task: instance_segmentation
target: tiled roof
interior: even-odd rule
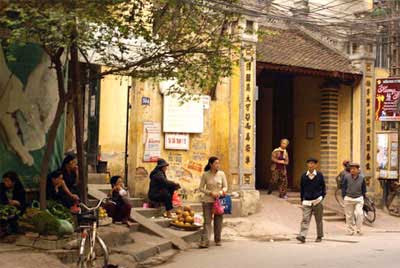
[[[298,30],[287,30],[279,29],[261,28],[261,30],[267,32],[260,37],[257,46],[257,61],[260,62],[306,68],[317,70],[346,73],[359,73],[353,69],[350,62],[347,58],[317,41],[307,36]]]

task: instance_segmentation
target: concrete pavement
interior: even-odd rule
[[[313,242],[304,244],[300,244],[293,240],[285,242],[260,242],[247,240],[241,241],[236,241],[224,243],[223,247],[214,247],[204,250],[193,250],[179,255],[169,263],[161,266],[163,268],[176,268],[180,267],[203,268],[207,267],[234,268],[263,268],[267,267],[278,268],[300,268],[304,267],[311,268],[345,268],[349,267],[354,268],[371,268],[375,267],[398,268],[400,261],[400,234],[393,235],[388,233],[378,235],[375,233],[361,237],[356,237],[349,239],[356,243],[323,241],[322,243],[317,243]]]
[[[344,222],[324,222],[325,240],[321,243],[315,243],[315,222],[311,224],[307,244],[300,244],[294,239],[299,230],[302,212],[298,207],[276,197],[263,194],[261,198],[260,212],[247,218],[226,219],[223,235],[224,239],[223,247],[214,247],[204,250],[196,249],[180,254],[169,263],[159,267],[168,268],[188,267],[193,268],[218,267],[222,268],[273,267],[287,268],[306,267],[320,267],[361,268],[374,267],[397,268],[400,264],[400,219],[386,214],[382,212],[378,212],[377,220],[373,226],[364,226],[364,236],[346,236]]]

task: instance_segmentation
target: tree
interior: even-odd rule
[[[171,88],[171,92],[176,92],[184,98],[194,93],[208,93],[215,97],[215,88],[220,78],[230,75],[234,57],[231,55],[238,52],[238,40],[231,28],[239,21],[239,15],[226,9],[215,9],[205,0],[191,1],[185,0],[9,0],[0,10],[0,29],[6,29],[6,40],[8,44],[33,42],[39,44],[51,58],[52,66],[57,74],[59,101],[55,118],[49,131],[46,152],[41,164],[40,197],[41,209],[45,208],[46,175],[53,150],[57,129],[66,103],[72,99],[75,105],[76,139],[79,167],[79,176],[84,179],[83,136],[82,112],[78,110],[82,97],[79,75],[79,58],[83,58],[86,62],[106,66],[107,70],[99,74],[98,79],[110,74],[128,75],[138,79],[156,78],[161,79],[175,79],[178,86]],[[62,57],[67,57],[71,63],[71,90],[67,92]],[[227,5],[238,0],[224,0]],[[186,87],[190,85],[190,90],[181,90]]]

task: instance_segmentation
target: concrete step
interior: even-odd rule
[[[289,198],[296,197],[300,199],[300,192],[288,192],[287,195]]]
[[[292,204],[298,205],[302,203],[301,202],[300,198],[288,198],[287,201],[288,202]]]
[[[109,185],[109,175],[106,173],[89,173],[88,176],[88,183],[91,184],[105,184]]]
[[[139,198],[131,197],[130,199],[129,197],[130,205],[131,203],[132,207],[137,208],[142,208],[144,203],[144,199],[143,198]]]
[[[162,216],[163,212],[163,209],[159,208],[134,208],[134,210],[147,218],[151,218],[153,217],[157,218]]]
[[[324,217],[323,219],[328,222],[336,222],[345,221],[345,217],[341,216],[327,216],[329,217]]]

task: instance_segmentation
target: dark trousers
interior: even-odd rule
[[[217,242],[221,242],[221,237],[223,222],[223,215],[217,215],[213,215],[213,203],[209,203],[203,202],[203,211],[204,223],[202,235],[201,239],[202,243],[207,244],[208,244],[210,239],[212,230],[211,226],[212,224],[212,219],[213,221],[214,237],[214,241]]]
[[[131,214],[131,210],[132,206],[128,203],[123,201],[121,202],[116,203],[118,204],[108,203],[104,204],[103,207],[106,211],[108,215],[112,218],[114,222],[125,222],[129,220]]]
[[[171,187],[167,188],[169,189],[163,189],[158,192],[149,194],[149,199],[154,202],[164,203],[162,204],[164,204],[167,211],[169,211],[173,209],[172,198],[175,188]]]

